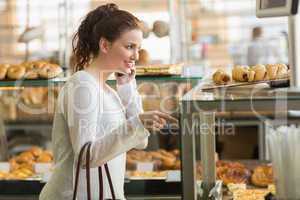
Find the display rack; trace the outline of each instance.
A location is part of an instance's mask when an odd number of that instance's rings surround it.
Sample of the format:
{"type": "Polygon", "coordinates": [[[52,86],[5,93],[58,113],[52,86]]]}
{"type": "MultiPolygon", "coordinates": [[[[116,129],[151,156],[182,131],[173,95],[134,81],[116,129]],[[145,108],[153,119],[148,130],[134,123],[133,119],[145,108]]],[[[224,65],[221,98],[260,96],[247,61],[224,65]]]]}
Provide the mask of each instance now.
{"type": "MultiPolygon", "coordinates": [[[[45,80],[19,80],[15,81],[11,80],[4,81],[0,81],[0,87],[43,87],[51,85],[51,86],[60,85],[64,84],[67,80],[69,78],[65,77],[61,77],[63,78],[57,78],[45,80]]],[[[173,76],[137,76],[136,79],[138,81],[154,81],[156,82],[173,81],[181,83],[188,82],[192,83],[194,85],[203,78],[199,77],[184,77],[172,75],[173,76]]],[[[114,84],[116,80],[108,80],[109,85],[110,84],[114,84]]]]}
{"type": "MultiPolygon", "coordinates": [[[[299,111],[300,99],[300,89],[272,89],[267,87],[252,89],[254,88],[241,88],[212,90],[208,92],[203,92],[200,87],[195,87],[183,97],[180,103],[181,105],[181,150],[183,191],[183,200],[197,200],[197,192],[195,171],[196,155],[201,154],[201,159],[203,166],[204,195],[202,199],[207,199],[208,192],[212,189],[216,181],[215,150],[215,136],[214,127],[216,119],[216,115],[221,112],[252,112],[262,124],[270,117],[270,113],[273,113],[273,118],[282,119],[290,119],[289,111],[299,111]],[[200,152],[196,151],[196,140],[200,134],[201,145],[200,152]],[[268,113],[267,117],[264,113],[268,113]]],[[[265,145],[266,141],[260,141],[265,145]]]]}

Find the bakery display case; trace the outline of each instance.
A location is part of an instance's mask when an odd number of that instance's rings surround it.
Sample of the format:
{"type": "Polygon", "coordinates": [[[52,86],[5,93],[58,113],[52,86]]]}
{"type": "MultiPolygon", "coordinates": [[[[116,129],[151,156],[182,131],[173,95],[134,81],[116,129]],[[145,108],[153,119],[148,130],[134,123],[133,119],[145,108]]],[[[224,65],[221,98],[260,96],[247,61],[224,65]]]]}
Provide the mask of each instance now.
{"type": "MultiPolygon", "coordinates": [[[[290,120],[299,123],[299,115],[295,114],[299,110],[300,96],[299,89],[287,88],[273,89],[267,84],[263,83],[250,86],[212,89],[203,91],[201,86],[195,87],[184,96],[181,100],[180,120],[181,128],[181,151],[182,169],[183,199],[207,199],[211,189],[215,187],[218,183],[217,179],[222,180],[224,187],[230,190],[235,187],[240,189],[246,187],[249,189],[232,193],[237,196],[247,195],[252,192],[258,198],[262,198],[270,192],[274,191],[274,181],[273,172],[266,149],[266,138],[265,136],[267,128],[265,122],[269,120],[275,120],[285,122],[290,120]],[[232,162],[216,161],[215,155],[216,147],[216,137],[220,135],[218,120],[223,120],[224,123],[229,123],[239,118],[244,115],[249,119],[253,119],[261,124],[261,135],[259,139],[261,155],[260,160],[249,161],[243,160],[232,162]],[[202,170],[202,183],[200,187],[197,179],[197,172],[198,168],[197,163],[201,160],[202,170]],[[261,190],[256,191],[257,187],[261,190]]],[[[237,197],[233,199],[241,199],[237,197]]]]}
{"type": "MultiPolygon", "coordinates": [[[[68,78],[66,77],[57,77],[57,78],[41,80],[0,80],[0,87],[1,93],[0,102],[2,113],[1,117],[3,122],[7,149],[0,164],[0,199],[15,198],[17,199],[24,195],[28,195],[28,199],[37,199],[40,192],[51,171],[51,132],[52,122],[56,100],[60,89],[68,78]],[[21,189],[16,191],[16,187],[21,189]]],[[[151,199],[156,198],[165,199],[179,199],[181,194],[180,166],[178,129],[166,126],[163,130],[161,134],[149,138],[149,147],[143,151],[133,150],[128,153],[126,178],[125,183],[125,192],[128,199],[151,199]]],[[[149,110],[158,109],[178,117],[179,113],[178,101],[180,97],[192,88],[199,80],[199,78],[186,78],[179,76],[136,76],[138,89],[142,97],[144,110],[149,110]]],[[[114,88],[115,83],[114,79],[107,82],[114,88]]]]}

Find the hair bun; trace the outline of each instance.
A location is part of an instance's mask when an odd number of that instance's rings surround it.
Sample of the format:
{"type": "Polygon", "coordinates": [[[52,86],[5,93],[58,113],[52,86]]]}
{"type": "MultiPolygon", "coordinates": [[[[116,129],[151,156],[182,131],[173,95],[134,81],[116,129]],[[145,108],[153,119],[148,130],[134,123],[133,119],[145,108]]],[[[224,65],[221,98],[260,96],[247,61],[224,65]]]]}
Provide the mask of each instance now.
{"type": "Polygon", "coordinates": [[[119,10],[118,6],[116,4],[112,3],[107,3],[109,4],[106,4],[100,7],[102,8],[101,11],[105,13],[106,16],[110,16],[111,13],[117,10],[119,10]]]}
{"type": "Polygon", "coordinates": [[[113,3],[109,3],[109,4],[104,5],[104,7],[107,11],[112,12],[120,9],[118,7],[117,5],[113,3]]]}

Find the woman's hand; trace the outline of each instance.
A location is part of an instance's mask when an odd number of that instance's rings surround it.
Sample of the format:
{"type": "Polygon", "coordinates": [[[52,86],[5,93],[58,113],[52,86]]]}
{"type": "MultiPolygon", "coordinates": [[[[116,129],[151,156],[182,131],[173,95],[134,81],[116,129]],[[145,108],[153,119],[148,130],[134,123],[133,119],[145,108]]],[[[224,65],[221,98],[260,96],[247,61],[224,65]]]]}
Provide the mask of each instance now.
{"type": "Polygon", "coordinates": [[[133,69],[131,69],[131,73],[129,74],[124,74],[116,72],[115,74],[117,85],[122,85],[128,83],[132,80],[135,79],[135,70],[133,69]]]}
{"type": "Polygon", "coordinates": [[[170,124],[174,124],[176,127],[178,123],[178,120],[170,115],[159,111],[149,111],[147,112],[146,112],[139,114],[139,117],[145,128],[149,130],[150,131],[158,132],[161,129],[167,124],[167,122],[170,124]]]}

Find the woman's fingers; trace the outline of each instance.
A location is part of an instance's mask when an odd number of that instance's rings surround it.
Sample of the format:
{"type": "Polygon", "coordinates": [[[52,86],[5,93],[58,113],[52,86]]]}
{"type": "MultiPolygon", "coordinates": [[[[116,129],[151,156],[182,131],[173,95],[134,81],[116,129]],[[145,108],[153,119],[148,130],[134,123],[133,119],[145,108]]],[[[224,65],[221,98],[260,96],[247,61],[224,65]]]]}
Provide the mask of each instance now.
{"type": "Polygon", "coordinates": [[[159,123],[155,121],[153,124],[152,128],[155,132],[159,132],[160,130],[160,128],[161,130],[163,126],[159,123]]]}
{"type": "Polygon", "coordinates": [[[178,123],[178,120],[170,115],[159,111],[157,111],[156,114],[157,115],[162,118],[169,122],[176,123],[178,123]]]}
{"type": "Polygon", "coordinates": [[[174,125],[178,126],[178,120],[175,118],[166,113],[165,113],[158,111],[149,111],[151,112],[146,112],[139,115],[140,118],[142,122],[146,128],[155,132],[159,132],[162,128],[164,128],[167,123],[172,126],[174,125]]]}
{"type": "Polygon", "coordinates": [[[160,118],[160,122],[164,127],[167,123],[166,120],[164,118],[160,118]]]}

